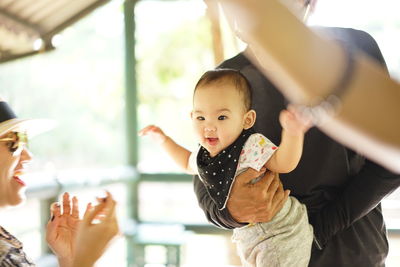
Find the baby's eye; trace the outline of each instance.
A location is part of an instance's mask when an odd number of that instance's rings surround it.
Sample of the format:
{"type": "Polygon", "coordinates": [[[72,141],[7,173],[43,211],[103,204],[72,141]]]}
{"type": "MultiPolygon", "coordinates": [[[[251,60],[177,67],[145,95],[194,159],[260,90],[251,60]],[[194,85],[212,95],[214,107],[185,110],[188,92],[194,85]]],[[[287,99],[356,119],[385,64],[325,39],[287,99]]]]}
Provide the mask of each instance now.
{"type": "Polygon", "coordinates": [[[206,120],[205,119],[203,116],[199,116],[195,119],[202,121],[206,120]]]}
{"type": "Polygon", "coordinates": [[[226,120],[227,118],[227,116],[223,115],[222,115],[218,117],[218,120],[226,120]]]}

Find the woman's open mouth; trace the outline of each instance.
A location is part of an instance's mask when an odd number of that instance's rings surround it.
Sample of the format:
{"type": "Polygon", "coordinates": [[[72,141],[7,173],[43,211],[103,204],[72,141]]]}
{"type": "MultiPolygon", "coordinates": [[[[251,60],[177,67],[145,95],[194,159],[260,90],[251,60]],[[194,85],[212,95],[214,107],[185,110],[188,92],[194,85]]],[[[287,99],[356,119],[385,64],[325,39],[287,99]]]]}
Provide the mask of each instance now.
{"type": "Polygon", "coordinates": [[[21,176],[25,173],[22,171],[16,171],[14,174],[13,179],[16,179],[14,180],[23,186],[26,186],[26,183],[19,177],[21,176]]]}

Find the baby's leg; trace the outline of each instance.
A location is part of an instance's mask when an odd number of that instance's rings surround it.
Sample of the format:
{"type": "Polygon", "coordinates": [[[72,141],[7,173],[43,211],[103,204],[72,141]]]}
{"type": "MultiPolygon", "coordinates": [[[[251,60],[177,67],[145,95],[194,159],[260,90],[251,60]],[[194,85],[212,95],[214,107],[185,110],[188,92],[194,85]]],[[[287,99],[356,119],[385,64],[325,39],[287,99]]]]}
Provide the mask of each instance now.
{"type": "Polygon", "coordinates": [[[253,224],[239,229],[235,229],[232,239],[236,244],[238,253],[242,263],[243,267],[268,266],[275,267],[279,266],[279,261],[276,253],[275,252],[275,247],[272,246],[271,242],[271,237],[266,236],[260,224],[253,224]]]}
{"type": "Polygon", "coordinates": [[[275,216],[271,222],[265,223],[261,223],[234,230],[233,240],[237,243],[238,252],[244,266],[258,267],[262,267],[266,266],[270,267],[307,267],[310,258],[313,235],[311,224],[309,225],[305,206],[299,203],[296,199],[291,197],[285,204],[281,211],[275,216]]]}

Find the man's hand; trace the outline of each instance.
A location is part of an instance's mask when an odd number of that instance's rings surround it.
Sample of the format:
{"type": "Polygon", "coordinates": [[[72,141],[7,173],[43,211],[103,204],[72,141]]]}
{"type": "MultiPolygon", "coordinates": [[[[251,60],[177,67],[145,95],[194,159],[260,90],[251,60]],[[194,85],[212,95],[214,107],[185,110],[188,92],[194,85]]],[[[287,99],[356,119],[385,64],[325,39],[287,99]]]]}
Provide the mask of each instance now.
{"type": "Polygon", "coordinates": [[[233,185],[227,205],[228,210],[231,215],[237,222],[246,223],[269,222],[282,207],[286,201],[290,193],[290,190],[284,190],[281,182],[277,173],[273,173],[269,171],[265,172],[265,168],[258,172],[251,168],[250,168],[237,177],[233,185]],[[264,176],[257,182],[253,184],[249,182],[261,175],[264,176]]]}

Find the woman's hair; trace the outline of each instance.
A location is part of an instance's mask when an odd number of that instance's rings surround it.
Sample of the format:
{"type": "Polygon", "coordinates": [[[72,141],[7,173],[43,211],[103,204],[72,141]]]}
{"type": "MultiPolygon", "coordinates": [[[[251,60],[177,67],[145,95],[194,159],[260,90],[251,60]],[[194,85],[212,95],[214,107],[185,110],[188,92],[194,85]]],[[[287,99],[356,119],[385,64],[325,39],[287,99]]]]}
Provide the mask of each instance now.
{"type": "Polygon", "coordinates": [[[204,73],[196,84],[194,92],[200,87],[213,84],[220,83],[232,83],[239,92],[243,97],[244,106],[247,111],[251,109],[252,90],[249,82],[245,76],[239,71],[232,69],[222,68],[220,69],[210,70],[204,73]]]}

